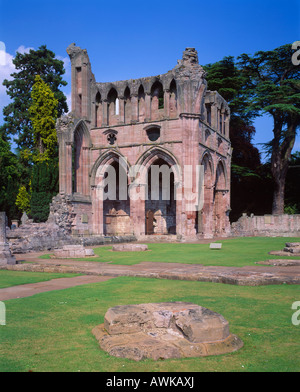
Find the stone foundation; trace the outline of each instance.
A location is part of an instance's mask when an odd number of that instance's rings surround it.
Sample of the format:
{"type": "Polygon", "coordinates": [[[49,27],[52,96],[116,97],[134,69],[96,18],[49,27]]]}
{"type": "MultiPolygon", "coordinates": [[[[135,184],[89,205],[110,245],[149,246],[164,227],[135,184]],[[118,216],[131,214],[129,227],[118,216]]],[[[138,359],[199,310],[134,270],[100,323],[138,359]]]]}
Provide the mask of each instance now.
{"type": "Polygon", "coordinates": [[[78,258],[95,256],[93,249],[86,249],[81,245],[65,245],[62,249],[58,249],[54,251],[54,257],[57,258],[78,258]]]}
{"type": "Polygon", "coordinates": [[[148,246],[144,244],[120,244],[116,245],[113,245],[112,250],[115,251],[146,251],[148,250],[148,246]]]}
{"type": "Polygon", "coordinates": [[[235,335],[230,334],[228,322],[219,314],[203,307],[191,303],[181,302],[168,302],[166,303],[156,303],[133,305],[117,306],[109,309],[105,316],[104,324],[95,327],[92,332],[99,342],[101,348],[113,356],[132,359],[137,361],[148,358],[156,360],[160,359],[194,357],[223,354],[238,350],[243,346],[243,342],[235,335]]]}

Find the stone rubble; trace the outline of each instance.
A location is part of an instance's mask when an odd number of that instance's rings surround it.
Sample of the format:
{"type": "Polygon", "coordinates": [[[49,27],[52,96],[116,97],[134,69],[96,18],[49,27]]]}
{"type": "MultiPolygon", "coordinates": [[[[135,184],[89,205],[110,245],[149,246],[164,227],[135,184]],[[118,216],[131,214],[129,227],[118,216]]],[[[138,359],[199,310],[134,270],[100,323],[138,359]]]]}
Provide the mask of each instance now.
{"type": "Polygon", "coordinates": [[[230,333],[228,321],[221,315],[208,309],[192,303],[184,302],[168,302],[164,303],[157,303],[117,306],[109,309],[105,315],[104,323],[94,328],[92,332],[99,342],[101,348],[113,356],[131,359],[137,361],[148,358],[156,360],[162,359],[196,357],[229,353],[238,350],[243,346],[243,342],[237,336],[230,333]]]}

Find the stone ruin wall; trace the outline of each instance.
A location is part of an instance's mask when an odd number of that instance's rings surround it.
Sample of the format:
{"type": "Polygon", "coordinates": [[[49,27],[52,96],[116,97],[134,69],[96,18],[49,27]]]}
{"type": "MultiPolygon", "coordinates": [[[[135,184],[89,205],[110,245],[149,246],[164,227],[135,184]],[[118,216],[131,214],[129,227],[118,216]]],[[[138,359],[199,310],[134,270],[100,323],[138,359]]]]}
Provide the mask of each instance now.
{"type": "MultiPolygon", "coordinates": [[[[58,120],[57,131],[59,145],[60,177],[60,199],[64,206],[60,207],[58,197],[49,211],[54,214],[59,226],[64,224],[58,213],[60,209],[69,211],[64,217],[71,232],[76,235],[117,235],[132,234],[137,238],[149,233],[158,234],[175,234],[187,238],[211,238],[215,235],[227,237],[230,233],[228,214],[230,210],[230,170],[231,152],[229,136],[230,111],[227,102],[215,91],[208,91],[204,71],[199,64],[197,52],[194,48],[186,48],[182,58],[172,70],[160,75],[110,83],[96,82],[86,50],[71,44],[67,50],[71,60],[72,70],[72,112],[58,120]],[[187,210],[185,200],[169,206],[153,203],[147,206],[141,201],[124,205],[118,200],[112,205],[98,201],[97,192],[101,192],[101,179],[104,174],[103,166],[127,161],[126,172],[131,165],[142,164],[148,168],[158,160],[170,166],[205,165],[205,192],[208,200],[201,212],[187,210]],[[147,229],[147,215],[149,211],[155,214],[153,228],[147,229]],[[155,132],[159,135],[157,139],[151,139],[148,132],[155,132]]],[[[174,170],[174,184],[181,186],[183,179],[181,174],[176,174],[174,170]]],[[[137,185],[142,193],[146,182],[143,177],[137,185]]]]}
{"type": "Polygon", "coordinates": [[[300,236],[300,214],[294,215],[283,214],[281,215],[270,215],[256,216],[252,214],[249,216],[243,214],[238,221],[231,223],[231,235],[239,237],[242,236],[278,236],[287,237],[300,236]]]}

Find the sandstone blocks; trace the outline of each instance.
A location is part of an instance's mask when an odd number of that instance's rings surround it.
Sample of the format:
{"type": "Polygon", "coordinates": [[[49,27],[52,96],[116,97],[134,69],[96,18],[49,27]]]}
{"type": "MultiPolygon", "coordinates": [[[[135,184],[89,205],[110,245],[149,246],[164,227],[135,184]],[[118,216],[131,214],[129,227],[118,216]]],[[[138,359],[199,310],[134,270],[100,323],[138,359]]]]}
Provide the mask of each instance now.
{"type": "Polygon", "coordinates": [[[181,302],[168,302],[166,303],[154,303],[134,305],[117,306],[109,309],[106,314],[104,324],[98,326],[93,329],[93,333],[99,342],[101,348],[114,356],[138,360],[149,358],[156,360],[160,359],[192,357],[222,354],[234,351],[242,347],[243,343],[237,336],[230,334],[228,321],[221,315],[206,308],[191,303],[181,302]]]}
{"type": "Polygon", "coordinates": [[[79,258],[95,256],[94,255],[93,249],[85,249],[84,246],[80,245],[64,245],[62,249],[58,249],[54,251],[54,256],[57,258],[79,258]]]}
{"type": "Polygon", "coordinates": [[[144,244],[115,244],[117,245],[113,245],[112,250],[115,251],[146,251],[148,250],[148,246],[144,244]]]}
{"type": "Polygon", "coordinates": [[[0,265],[9,264],[16,264],[16,260],[14,256],[12,254],[10,250],[9,244],[8,244],[6,236],[6,216],[5,212],[0,212],[0,265]]]}

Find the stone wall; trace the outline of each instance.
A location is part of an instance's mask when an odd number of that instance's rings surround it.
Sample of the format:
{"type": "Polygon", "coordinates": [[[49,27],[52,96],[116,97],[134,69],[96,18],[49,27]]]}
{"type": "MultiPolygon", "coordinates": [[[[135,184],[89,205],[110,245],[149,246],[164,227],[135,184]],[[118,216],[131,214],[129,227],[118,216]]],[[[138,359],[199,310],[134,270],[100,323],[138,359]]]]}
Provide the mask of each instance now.
{"type": "Polygon", "coordinates": [[[300,236],[300,214],[296,215],[289,215],[285,214],[281,215],[270,215],[256,216],[252,214],[248,217],[245,213],[238,221],[231,223],[231,236],[281,236],[285,237],[294,236],[300,236]]]}
{"type": "Polygon", "coordinates": [[[31,252],[44,251],[51,251],[62,247],[66,245],[72,245],[95,246],[117,243],[136,241],[135,236],[91,236],[73,235],[67,234],[65,230],[60,227],[55,223],[51,222],[46,222],[44,223],[26,223],[15,229],[7,230],[7,238],[10,250],[15,254],[19,254],[31,252]]]}

